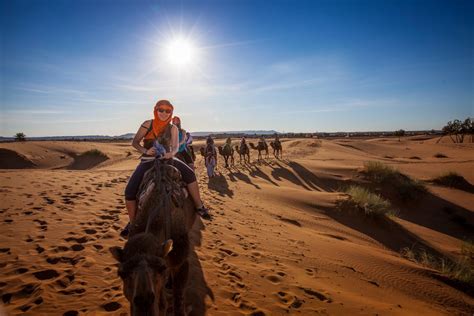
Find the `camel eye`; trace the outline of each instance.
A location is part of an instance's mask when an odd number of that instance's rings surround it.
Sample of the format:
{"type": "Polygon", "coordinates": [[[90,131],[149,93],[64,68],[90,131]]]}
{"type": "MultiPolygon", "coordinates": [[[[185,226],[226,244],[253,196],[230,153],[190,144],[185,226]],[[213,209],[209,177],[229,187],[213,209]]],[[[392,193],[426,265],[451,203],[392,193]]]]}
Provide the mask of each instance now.
{"type": "Polygon", "coordinates": [[[160,274],[164,272],[166,268],[166,266],[163,260],[159,259],[155,260],[154,260],[150,262],[149,263],[150,267],[152,268],[154,272],[159,273],[161,273],[160,274]]]}

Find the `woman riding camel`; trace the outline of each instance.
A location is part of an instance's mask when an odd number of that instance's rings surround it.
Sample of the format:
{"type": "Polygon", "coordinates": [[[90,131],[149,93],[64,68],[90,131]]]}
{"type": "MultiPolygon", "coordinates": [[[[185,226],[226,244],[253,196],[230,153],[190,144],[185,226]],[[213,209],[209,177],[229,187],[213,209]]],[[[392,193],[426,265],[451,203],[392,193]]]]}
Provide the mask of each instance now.
{"type": "Polygon", "coordinates": [[[176,152],[176,157],[185,163],[192,169],[194,170],[194,167],[193,160],[189,153],[187,149],[186,136],[186,132],[185,130],[181,128],[181,121],[179,117],[176,116],[172,118],[173,125],[177,126],[178,130],[179,142],[179,148],[177,154],[176,152]]]}
{"type": "MultiPolygon", "coordinates": [[[[178,151],[179,147],[178,138],[178,128],[170,123],[172,117],[174,106],[167,100],[159,100],[154,107],[154,119],[145,121],[139,128],[132,142],[132,146],[139,151],[142,155],[141,161],[130,178],[125,190],[125,203],[131,223],[135,220],[137,205],[137,194],[142,180],[146,171],[153,167],[153,161],[158,153],[157,149],[164,148],[164,153],[157,159],[172,159],[172,163],[180,172],[195,205],[197,211],[202,218],[210,220],[210,216],[200,197],[199,190],[194,171],[181,161],[173,157],[178,151]],[[143,146],[139,143],[143,140],[143,146]],[[159,143],[157,147],[155,141],[159,143]]],[[[121,233],[122,236],[128,236],[130,222],[121,233]]]]}

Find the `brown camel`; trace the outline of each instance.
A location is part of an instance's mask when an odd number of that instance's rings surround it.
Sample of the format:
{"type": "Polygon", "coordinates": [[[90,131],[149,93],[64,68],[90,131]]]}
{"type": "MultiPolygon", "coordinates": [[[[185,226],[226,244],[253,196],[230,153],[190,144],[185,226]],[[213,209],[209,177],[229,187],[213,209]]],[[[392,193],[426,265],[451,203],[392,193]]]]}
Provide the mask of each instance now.
{"type": "Polygon", "coordinates": [[[231,146],[227,146],[221,147],[223,146],[218,146],[218,150],[219,154],[223,156],[225,161],[225,168],[228,168],[229,166],[228,162],[230,157],[230,162],[233,167],[234,163],[234,150],[231,146]]]}
{"type": "Polygon", "coordinates": [[[282,158],[282,146],[280,141],[279,140],[275,140],[275,141],[270,142],[270,146],[272,147],[274,156],[278,159],[278,157],[279,155],[281,160],[282,158]]]}
{"type": "Polygon", "coordinates": [[[244,158],[244,162],[246,162],[250,163],[250,151],[248,145],[245,143],[241,143],[240,147],[240,149],[238,145],[235,146],[235,150],[239,153],[240,159],[240,164],[242,161],[242,157],[244,158]],[[247,160],[246,158],[247,156],[247,160]]]}
{"type": "Polygon", "coordinates": [[[268,144],[267,146],[266,142],[259,141],[257,146],[256,146],[251,142],[249,143],[250,147],[254,150],[258,150],[258,160],[262,159],[262,155],[261,152],[264,151],[265,151],[267,160],[269,157],[268,144]]]}
{"type": "Polygon", "coordinates": [[[173,302],[172,307],[174,315],[185,315],[184,304],[184,292],[188,277],[189,268],[188,257],[190,250],[188,233],[192,226],[196,217],[193,203],[184,190],[181,175],[175,167],[159,160],[155,160],[153,168],[146,173],[140,187],[138,197],[138,210],[136,219],[131,226],[129,238],[123,249],[119,247],[112,247],[110,251],[119,264],[118,274],[123,282],[124,294],[130,303],[130,315],[166,315],[168,311],[168,304],[165,293],[165,283],[171,282],[173,302]]]}

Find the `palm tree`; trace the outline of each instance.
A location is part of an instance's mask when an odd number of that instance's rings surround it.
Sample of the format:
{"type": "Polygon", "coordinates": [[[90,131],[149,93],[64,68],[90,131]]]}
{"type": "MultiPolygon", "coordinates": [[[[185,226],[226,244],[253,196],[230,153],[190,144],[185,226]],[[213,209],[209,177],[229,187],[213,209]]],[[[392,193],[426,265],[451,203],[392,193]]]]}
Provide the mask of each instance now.
{"type": "Polygon", "coordinates": [[[18,132],[20,133],[17,133],[14,135],[15,139],[15,141],[26,141],[26,135],[22,132],[18,132]]]}

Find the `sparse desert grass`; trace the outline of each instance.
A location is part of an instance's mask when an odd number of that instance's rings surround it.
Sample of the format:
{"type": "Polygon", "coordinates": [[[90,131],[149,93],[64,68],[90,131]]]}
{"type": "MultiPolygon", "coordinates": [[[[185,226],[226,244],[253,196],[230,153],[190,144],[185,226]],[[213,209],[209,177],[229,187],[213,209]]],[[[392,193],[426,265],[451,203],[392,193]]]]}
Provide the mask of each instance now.
{"type": "Polygon", "coordinates": [[[350,209],[360,211],[367,216],[377,217],[381,217],[395,214],[391,206],[390,202],[386,200],[379,195],[371,192],[367,189],[362,187],[353,185],[348,187],[345,192],[350,196],[348,200],[344,200],[341,204],[341,208],[346,209],[350,209]]]}
{"type": "Polygon", "coordinates": [[[437,153],[433,156],[436,158],[447,158],[449,157],[444,154],[442,153],[437,153]]]}
{"type": "Polygon", "coordinates": [[[464,177],[455,172],[450,171],[435,178],[432,181],[436,184],[444,186],[451,187],[471,192],[473,188],[473,185],[468,182],[464,177]]]}
{"type": "Polygon", "coordinates": [[[108,158],[108,156],[106,154],[101,151],[97,149],[92,149],[82,153],[81,156],[92,156],[104,158],[108,158]]]}
{"type": "Polygon", "coordinates": [[[393,159],[394,157],[395,156],[385,155],[384,158],[393,159]]]}
{"type": "Polygon", "coordinates": [[[474,286],[474,246],[472,241],[465,241],[461,247],[461,255],[459,259],[455,261],[452,261],[445,258],[440,258],[432,255],[422,249],[417,250],[410,248],[405,248],[401,250],[401,255],[410,260],[418,263],[424,266],[438,271],[449,278],[461,282],[470,286],[474,286]]]}
{"type": "Polygon", "coordinates": [[[322,142],[320,140],[316,140],[311,143],[307,145],[309,146],[307,147],[314,147],[318,148],[322,146],[322,142]]]}
{"type": "Polygon", "coordinates": [[[409,157],[409,159],[417,160],[421,160],[421,158],[417,156],[411,156],[413,157],[409,157]]]}
{"type": "Polygon", "coordinates": [[[421,194],[423,194],[427,192],[426,186],[421,182],[401,173],[392,167],[377,161],[369,161],[364,164],[365,167],[364,172],[368,179],[377,184],[384,185],[388,185],[395,190],[400,197],[404,200],[413,200],[421,194]]]}

